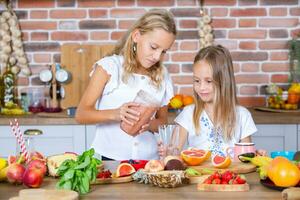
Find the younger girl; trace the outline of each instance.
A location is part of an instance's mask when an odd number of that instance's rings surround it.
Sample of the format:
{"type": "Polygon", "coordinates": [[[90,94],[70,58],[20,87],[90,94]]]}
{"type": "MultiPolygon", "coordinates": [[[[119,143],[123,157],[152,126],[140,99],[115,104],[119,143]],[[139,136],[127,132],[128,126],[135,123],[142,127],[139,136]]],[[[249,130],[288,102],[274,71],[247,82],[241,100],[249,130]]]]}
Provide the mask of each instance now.
{"type": "Polygon", "coordinates": [[[148,160],[157,158],[157,149],[156,142],[153,132],[157,131],[158,126],[167,122],[167,105],[169,100],[173,95],[173,89],[171,80],[166,69],[162,64],[166,52],[172,45],[175,39],[176,29],[174,19],[171,13],[165,10],[159,9],[155,9],[148,12],[142,16],[119,42],[111,55],[97,61],[91,74],[91,79],[77,109],[76,120],[81,123],[90,124],[97,124],[96,131],[96,135],[92,145],[96,152],[101,155],[103,159],[112,159],[116,160],[133,159],[144,159],[148,160]],[[139,104],[132,102],[141,89],[152,95],[161,104],[155,116],[150,122],[143,125],[138,134],[131,135],[123,131],[120,127],[120,122],[127,123],[130,127],[137,123],[143,116],[134,107],[140,106],[139,104]]]}
{"type": "Polygon", "coordinates": [[[195,105],[187,106],[174,121],[180,125],[181,144],[179,148],[182,148],[187,139],[188,146],[212,151],[213,155],[217,154],[223,156],[227,155],[226,151],[228,147],[233,147],[235,143],[242,142],[251,142],[251,135],[257,131],[257,130],[250,113],[246,108],[238,105],[236,93],[236,88],[232,60],[229,51],[225,48],[221,46],[209,46],[199,51],[194,60],[193,73],[193,85],[195,100],[195,105]]]}

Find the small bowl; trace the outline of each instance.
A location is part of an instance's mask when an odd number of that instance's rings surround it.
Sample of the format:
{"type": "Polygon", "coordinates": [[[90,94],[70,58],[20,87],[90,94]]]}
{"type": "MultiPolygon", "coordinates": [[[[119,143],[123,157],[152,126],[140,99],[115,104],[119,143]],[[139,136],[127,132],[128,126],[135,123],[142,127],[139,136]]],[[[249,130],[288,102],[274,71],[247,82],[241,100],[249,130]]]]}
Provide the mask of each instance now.
{"type": "Polygon", "coordinates": [[[140,169],[144,168],[146,164],[148,161],[149,160],[124,160],[120,162],[123,163],[128,163],[132,165],[135,169],[137,171],[140,169]]]}
{"type": "Polygon", "coordinates": [[[294,160],[293,159],[295,152],[296,151],[274,151],[270,153],[271,158],[276,158],[274,157],[280,156],[284,157],[290,160],[294,160]]]}

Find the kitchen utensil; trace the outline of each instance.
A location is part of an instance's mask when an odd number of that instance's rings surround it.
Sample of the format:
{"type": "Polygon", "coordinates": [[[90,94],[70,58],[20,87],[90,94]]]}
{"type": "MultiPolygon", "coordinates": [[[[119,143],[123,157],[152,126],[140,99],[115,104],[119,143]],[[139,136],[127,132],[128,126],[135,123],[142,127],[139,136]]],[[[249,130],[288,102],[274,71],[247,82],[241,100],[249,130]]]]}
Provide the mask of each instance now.
{"type": "Polygon", "coordinates": [[[75,200],[79,199],[78,193],[74,191],[68,190],[47,189],[46,189],[23,189],[19,191],[19,196],[17,197],[10,198],[10,200],[20,200],[29,199],[33,200],[42,199],[46,199],[65,200],[75,200]]]}
{"type": "Polygon", "coordinates": [[[60,69],[56,71],[56,73],[55,77],[58,82],[63,83],[69,83],[71,80],[71,73],[64,69],[60,68],[60,69]]]}
{"type": "Polygon", "coordinates": [[[46,83],[51,81],[52,79],[52,73],[50,69],[46,69],[42,70],[39,74],[39,77],[42,82],[46,83]]]}
{"type": "Polygon", "coordinates": [[[290,160],[293,160],[295,153],[295,151],[274,151],[270,153],[271,158],[276,158],[274,157],[280,156],[285,157],[290,160]]]}
{"type": "Polygon", "coordinates": [[[239,160],[238,156],[241,154],[248,153],[255,153],[255,147],[254,143],[235,143],[235,145],[236,146],[227,148],[227,154],[231,156],[235,162],[239,161],[239,160]]]}

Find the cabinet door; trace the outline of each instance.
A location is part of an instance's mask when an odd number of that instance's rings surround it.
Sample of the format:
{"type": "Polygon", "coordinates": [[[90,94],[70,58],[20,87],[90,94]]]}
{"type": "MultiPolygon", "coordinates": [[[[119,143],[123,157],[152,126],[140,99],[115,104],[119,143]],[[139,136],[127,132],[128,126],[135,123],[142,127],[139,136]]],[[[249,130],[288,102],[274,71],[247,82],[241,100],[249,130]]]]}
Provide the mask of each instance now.
{"type": "Polygon", "coordinates": [[[90,148],[95,137],[96,129],[96,125],[87,125],[86,128],[86,149],[89,149],[90,148]]]}
{"type": "Polygon", "coordinates": [[[282,151],[286,150],[295,151],[297,148],[297,125],[282,125],[267,124],[263,125],[257,125],[258,132],[254,134],[252,138],[254,143],[255,143],[257,149],[264,149],[268,151],[269,154],[272,151],[282,151]]]}
{"type": "Polygon", "coordinates": [[[298,124],[298,147],[297,151],[300,151],[300,124],[298,124]]]}
{"type": "MultiPolygon", "coordinates": [[[[75,152],[81,154],[85,149],[86,144],[85,135],[85,125],[67,125],[39,126],[33,125],[35,126],[20,126],[22,133],[27,129],[37,129],[42,130],[43,134],[38,136],[34,136],[34,149],[42,153],[46,156],[68,152],[75,152]]],[[[0,126],[0,157],[6,157],[10,155],[15,155],[16,151],[16,141],[14,136],[12,133],[10,126],[0,126]]]]}

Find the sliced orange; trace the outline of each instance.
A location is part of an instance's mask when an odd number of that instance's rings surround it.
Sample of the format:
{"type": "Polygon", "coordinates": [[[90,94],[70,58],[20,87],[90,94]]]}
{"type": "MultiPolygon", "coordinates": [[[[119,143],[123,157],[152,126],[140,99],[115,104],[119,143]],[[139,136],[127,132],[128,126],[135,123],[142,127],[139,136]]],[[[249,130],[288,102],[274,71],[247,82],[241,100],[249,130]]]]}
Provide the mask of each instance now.
{"type": "Polygon", "coordinates": [[[192,96],[184,96],[183,99],[183,105],[186,106],[194,103],[194,100],[192,96]]]}
{"type": "Polygon", "coordinates": [[[130,164],[128,163],[121,163],[118,167],[116,171],[116,177],[119,177],[128,176],[136,172],[135,168],[130,164]]]}
{"type": "Polygon", "coordinates": [[[219,155],[215,155],[212,159],[212,163],[214,167],[221,169],[228,168],[230,166],[231,162],[231,158],[229,156],[225,157],[219,155]]]}
{"type": "Polygon", "coordinates": [[[194,148],[190,148],[192,149],[185,150],[181,152],[181,156],[184,162],[189,165],[191,166],[195,166],[200,164],[209,158],[211,154],[211,152],[209,151],[202,150],[194,148]]]}

